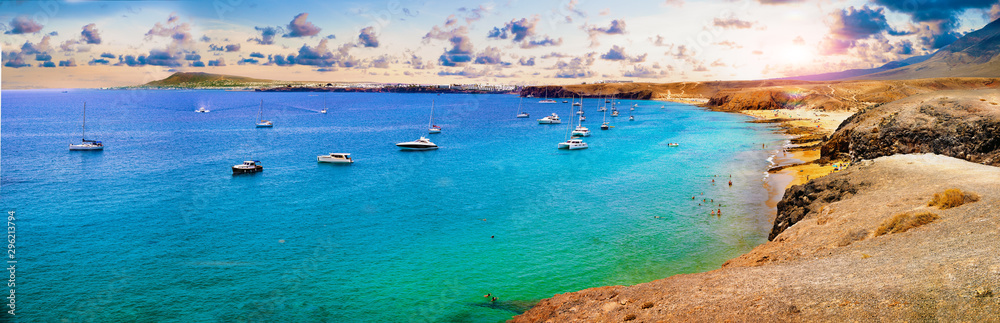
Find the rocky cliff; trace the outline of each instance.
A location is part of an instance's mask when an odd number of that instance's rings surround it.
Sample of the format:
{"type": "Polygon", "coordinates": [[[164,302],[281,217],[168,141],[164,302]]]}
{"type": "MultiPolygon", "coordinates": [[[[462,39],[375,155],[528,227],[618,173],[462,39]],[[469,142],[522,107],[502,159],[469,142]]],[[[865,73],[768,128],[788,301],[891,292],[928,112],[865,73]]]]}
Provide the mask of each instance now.
{"type": "Polygon", "coordinates": [[[832,195],[809,197],[809,203],[794,203],[790,200],[811,196],[805,192],[787,195],[783,203],[810,210],[770,241],[710,272],[680,275],[638,285],[601,287],[558,295],[542,301],[532,309],[514,318],[513,322],[639,322],[745,321],[764,322],[899,321],[952,321],[997,322],[1000,311],[1000,246],[1000,230],[1000,169],[943,156],[925,154],[889,156],[862,162],[844,171],[827,176],[823,181],[823,192],[832,187],[845,187],[832,195]],[[951,188],[978,198],[956,207],[928,206],[930,201],[951,188]]]}
{"type": "Polygon", "coordinates": [[[944,91],[913,96],[893,102],[864,109],[845,121],[822,148],[821,153],[824,159],[847,158],[853,160],[869,159],[896,154],[931,153],[946,155],[988,165],[1000,166],[1000,91],[992,90],[944,91]]]}

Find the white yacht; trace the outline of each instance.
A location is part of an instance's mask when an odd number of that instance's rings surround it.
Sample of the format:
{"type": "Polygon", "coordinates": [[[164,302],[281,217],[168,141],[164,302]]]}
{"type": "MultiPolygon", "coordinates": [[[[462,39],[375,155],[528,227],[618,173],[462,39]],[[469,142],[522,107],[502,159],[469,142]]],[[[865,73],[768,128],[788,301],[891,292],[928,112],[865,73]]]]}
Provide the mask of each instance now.
{"type": "Polygon", "coordinates": [[[609,130],[610,128],[609,124],[608,122],[604,122],[600,127],[601,130],[609,130]]]}
{"type": "Polygon", "coordinates": [[[530,115],[526,112],[522,112],[518,114],[517,113],[517,118],[528,118],[530,115]]]}
{"type": "Polygon", "coordinates": [[[557,124],[561,123],[561,121],[556,113],[552,113],[551,115],[540,119],[538,119],[538,123],[541,124],[557,124]]]}
{"type": "Polygon", "coordinates": [[[327,113],[326,100],[324,97],[324,105],[323,109],[319,111],[320,113],[325,114],[327,113]]]}
{"type": "Polygon", "coordinates": [[[572,106],[579,107],[577,106],[582,106],[582,103],[580,102],[576,102],[572,103],[572,106]]]}
{"type": "Polygon", "coordinates": [[[349,153],[332,153],[325,155],[317,156],[317,162],[321,162],[341,164],[351,164],[354,162],[351,158],[349,153]]]}
{"type": "Polygon", "coordinates": [[[202,113],[207,113],[211,111],[204,108],[206,107],[198,107],[200,108],[195,111],[195,112],[202,113]]]}
{"type": "Polygon", "coordinates": [[[86,105],[84,102],[83,116],[82,131],[82,140],[81,144],[69,144],[69,150],[74,151],[84,151],[103,150],[104,147],[102,142],[93,140],[87,140],[85,136],[86,105]]]}
{"type": "Polygon", "coordinates": [[[634,121],[634,119],[635,121],[634,116],[629,116],[629,121],[634,121]]]}
{"type": "Polygon", "coordinates": [[[579,126],[578,126],[572,131],[571,135],[573,136],[577,136],[586,137],[591,135],[591,133],[588,128],[584,127],[581,125],[579,126]]]}
{"type": "Polygon", "coordinates": [[[232,166],[232,170],[234,175],[241,174],[261,172],[263,168],[259,161],[254,160],[252,161],[244,161],[243,164],[237,165],[232,166]]]}
{"type": "Polygon", "coordinates": [[[572,150],[581,149],[585,149],[589,147],[588,144],[577,138],[573,138],[563,142],[559,143],[558,148],[561,149],[567,149],[572,150]]]}
{"type": "Polygon", "coordinates": [[[540,100],[539,103],[558,103],[557,101],[550,99],[542,99],[544,100],[540,100]]]}
{"type": "Polygon", "coordinates": [[[258,128],[269,128],[273,127],[273,123],[270,121],[262,119],[263,104],[263,100],[261,100],[261,104],[259,112],[258,120],[259,120],[256,124],[257,129],[258,128]]]}
{"type": "Polygon", "coordinates": [[[438,149],[438,146],[430,141],[424,137],[420,137],[419,139],[409,142],[404,142],[395,144],[402,149],[400,150],[431,150],[438,149]]]}
{"type": "Polygon", "coordinates": [[[603,112],[607,111],[607,108],[604,106],[603,106],[599,108],[598,111],[599,112],[603,112]]]}
{"type": "Polygon", "coordinates": [[[611,116],[612,117],[617,117],[619,116],[619,112],[617,110],[613,110],[611,116]]]}

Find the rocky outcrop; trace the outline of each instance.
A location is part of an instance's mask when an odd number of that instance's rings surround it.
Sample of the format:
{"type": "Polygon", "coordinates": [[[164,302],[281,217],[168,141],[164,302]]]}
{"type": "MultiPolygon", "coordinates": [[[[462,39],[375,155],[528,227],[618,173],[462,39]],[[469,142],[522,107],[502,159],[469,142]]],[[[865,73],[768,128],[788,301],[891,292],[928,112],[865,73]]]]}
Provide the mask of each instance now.
{"type": "Polygon", "coordinates": [[[811,181],[805,184],[790,187],[785,193],[783,199],[777,204],[777,214],[771,231],[767,240],[772,240],[786,229],[808,216],[812,216],[821,212],[823,206],[852,196],[857,193],[859,187],[866,185],[862,178],[853,183],[849,177],[826,176],[811,181]]]}
{"type": "Polygon", "coordinates": [[[841,159],[862,160],[897,154],[930,153],[945,155],[994,166],[1000,166],[1000,92],[993,90],[975,90],[971,91],[942,91],[919,95],[864,109],[844,122],[821,149],[821,156],[827,160],[841,159]]]}
{"type": "Polygon", "coordinates": [[[648,89],[616,89],[609,91],[593,91],[574,89],[562,86],[530,86],[522,89],[520,95],[524,97],[531,95],[537,98],[604,98],[612,95],[617,99],[649,100],[654,98],[655,91],[648,89]]]}
{"type": "Polygon", "coordinates": [[[839,194],[810,196],[809,189],[785,197],[784,204],[812,210],[768,242],[710,272],[678,275],[639,285],[601,287],[552,296],[511,321],[516,322],[828,322],[855,321],[949,321],[996,322],[1000,306],[1000,244],[995,243],[1000,237],[1000,212],[1000,169],[945,156],[924,154],[889,156],[859,163],[844,171],[828,175],[822,188],[852,187],[839,194]],[[933,195],[952,188],[978,194],[980,200],[949,209],[927,206],[933,195]],[[930,220],[898,233],[876,235],[877,231],[903,214],[923,214],[934,213],[930,220]],[[791,202],[809,196],[810,204],[791,202]]]}

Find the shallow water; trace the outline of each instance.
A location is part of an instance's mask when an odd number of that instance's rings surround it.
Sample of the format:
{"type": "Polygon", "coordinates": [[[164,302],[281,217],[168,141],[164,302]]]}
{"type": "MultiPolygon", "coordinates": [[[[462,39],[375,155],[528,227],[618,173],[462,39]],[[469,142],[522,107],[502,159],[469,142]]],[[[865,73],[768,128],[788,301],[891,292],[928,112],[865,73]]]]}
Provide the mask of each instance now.
{"type": "Polygon", "coordinates": [[[0,205],[18,213],[18,318],[27,321],[299,321],[368,322],[431,321],[477,322],[506,320],[539,299],[590,287],[639,283],[678,274],[709,270],[765,241],[769,226],[761,178],[770,153],[761,144],[776,145],[784,139],[761,124],[744,123],[750,118],[678,104],[648,101],[623,101],[612,130],[600,131],[599,100],[586,100],[589,150],[566,151],[555,148],[567,136],[568,124],[540,125],[534,120],[554,112],[569,120],[570,104],[539,104],[536,99],[523,100],[530,119],[515,119],[519,97],[506,95],[342,93],[269,93],[213,91],[31,91],[3,91],[0,205]],[[79,141],[82,104],[87,101],[87,137],[105,142],[104,152],[69,152],[66,145],[79,141]],[[426,136],[443,148],[435,151],[402,152],[393,144],[426,136]],[[331,152],[353,153],[354,166],[318,164],[315,156],[331,152]],[[259,174],[232,176],[229,167],[249,159],[261,160],[265,170],[259,174]],[[431,101],[435,101],[435,123],[444,128],[443,134],[426,135],[431,101]],[[262,99],[264,118],[276,122],[273,129],[253,128],[262,99]],[[702,199],[713,199],[725,215],[714,218],[702,199]],[[637,102],[634,122],[627,121],[628,108],[637,102]],[[489,293],[500,298],[493,304],[482,296],[489,293]],[[326,99],[329,114],[318,114],[326,99]],[[211,113],[194,113],[202,105],[211,113]]]}

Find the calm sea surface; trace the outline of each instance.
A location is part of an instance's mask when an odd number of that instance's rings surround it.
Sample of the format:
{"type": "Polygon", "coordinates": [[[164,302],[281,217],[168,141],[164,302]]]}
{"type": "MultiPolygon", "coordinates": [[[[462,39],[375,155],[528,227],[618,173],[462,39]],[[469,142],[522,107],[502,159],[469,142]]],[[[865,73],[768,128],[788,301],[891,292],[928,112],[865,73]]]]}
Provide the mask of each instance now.
{"type": "Polygon", "coordinates": [[[268,322],[490,322],[507,320],[540,299],[556,294],[604,285],[635,284],[673,275],[709,270],[765,241],[769,226],[762,179],[771,152],[760,146],[778,147],[785,138],[741,115],[712,112],[681,104],[646,101],[620,101],[621,117],[611,118],[614,129],[601,132],[600,100],[585,100],[590,149],[569,151],[555,149],[567,135],[568,125],[539,125],[535,120],[554,112],[569,121],[570,104],[539,104],[537,99],[524,99],[523,108],[532,118],[514,119],[520,98],[510,95],[339,93],[274,93],[199,91],[32,90],[3,92],[0,122],[0,207],[16,211],[17,317],[20,321],[173,322],[255,321],[268,322]],[[84,101],[87,105],[87,137],[105,142],[104,152],[70,152],[66,145],[79,142],[84,101]],[[422,152],[402,152],[393,144],[427,136],[442,149],[422,152]],[[351,152],[355,165],[343,166],[316,163],[316,156],[332,152],[351,152]],[[252,159],[262,161],[264,173],[232,176],[230,166],[252,159]],[[262,101],[264,118],[276,122],[272,130],[253,127],[262,101]],[[443,127],[443,134],[426,134],[433,100],[435,123],[443,127]],[[714,199],[714,208],[699,205],[702,199],[714,199]],[[636,121],[626,121],[634,103],[636,121]],[[722,209],[722,217],[710,216],[711,209],[722,209]],[[483,297],[487,292],[499,298],[495,303],[483,297]],[[320,115],[325,100],[330,113],[320,115]],[[203,106],[211,113],[193,112],[203,106]]]}

